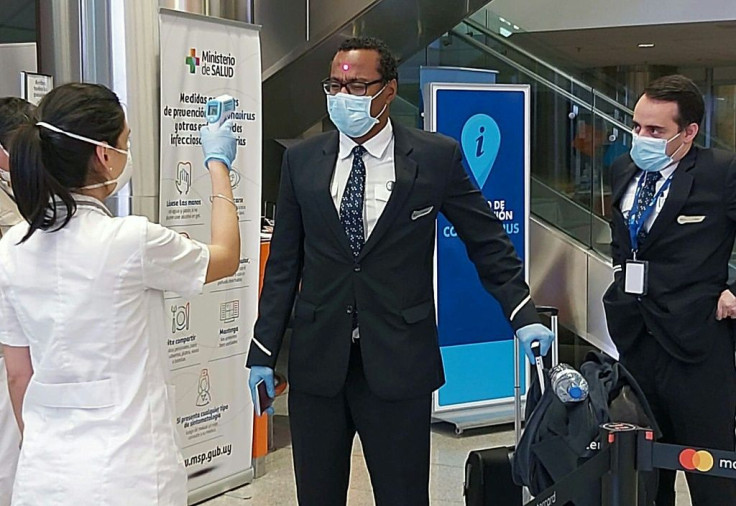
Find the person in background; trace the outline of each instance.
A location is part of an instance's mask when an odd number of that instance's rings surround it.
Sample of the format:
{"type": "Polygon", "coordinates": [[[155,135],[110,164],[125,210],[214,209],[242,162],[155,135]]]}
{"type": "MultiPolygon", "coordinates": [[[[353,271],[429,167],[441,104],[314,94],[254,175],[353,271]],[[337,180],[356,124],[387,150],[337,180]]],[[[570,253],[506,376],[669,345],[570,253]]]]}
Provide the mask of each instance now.
{"type": "MultiPolygon", "coordinates": [[[[0,238],[11,227],[23,221],[15,203],[10,182],[9,151],[13,132],[22,124],[31,122],[35,112],[35,107],[25,100],[15,97],[0,98],[0,238]]],[[[12,409],[7,384],[4,357],[0,346],[0,506],[6,506],[10,505],[12,489],[19,452],[20,440],[20,434],[12,409]]]]}
{"type": "Polygon", "coordinates": [[[168,289],[185,297],[200,293],[204,284],[234,274],[239,266],[240,244],[237,210],[233,201],[228,172],[236,153],[236,142],[229,123],[214,131],[205,128],[201,133],[204,158],[212,183],[211,244],[202,244],[138,216],[114,218],[102,202],[129,182],[131,174],[130,130],[117,96],[102,85],[74,83],[54,88],[40,102],[35,124],[21,126],[14,135],[10,156],[13,192],[24,222],[10,229],[0,242],[0,341],[4,347],[10,396],[23,439],[13,493],[12,506],[67,505],[187,505],[186,473],[176,441],[173,420],[173,392],[169,384],[163,292],[168,289]]]}
{"type": "Polygon", "coordinates": [[[288,149],[284,155],[274,231],[254,333],[247,361],[252,391],[261,379],[273,397],[273,369],[296,296],[289,362],[289,412],[298,498],[301,506],[344,506],[350,477],[351,450],[356,431],[360,438],[377,505],[416,506],[429,504],[430,426],[432,392],[445,383],[435,318],[433,272],[436,215],[441,211],[458,231],[486,289],[494,295],[530,357],[532,341],[540,341],[543,354],[548,350],[554,336],[540,323],[525,280],[523,266],[501,224],[464,169],[459,145],[447,137],[404,127],[389,120],[389,107],[397,93],[397,61],[384,43],[371,37],[345,40],[333,58],[329,77],[322,82],[330,117],[339,131],[320,134],[288,149]]]}
{"type": "MultiPolygon", "coordinates": [[[[736,233],[736,156],[732,152],[716,149],[703,149],[693,145],[705,112],[702,93],[688,77],[671,74],[649,83],[635,106],[633,117],[633,137],[630,153],[619,157],[612,166],[612,248],[614,279],[603,298],[609,332],[619,352],[622,364],[630,371],[643,390],[664,437],[661,442],[733,452],[735,447],[736,373],[732,319],[736,317],[736,285],[728,285],[729,263],[736,233]]],[[[693,506],[733,506],[736,502],[736,481],[693,473],[686,474],[693,506]]],[[[675,471],[660,471],[656,506],[675,506],[675,471]]]]}
{"type": "Polygon", "coordinates": [[[13,133],[20,125],[31,122],[34,116],[36,108],[27,101],[17,97],[2,97],[0,101],[0,237],[12,226],[19,223],[23,220],[19,213],[13,197],[10,182],[9,151],[13,133]]]}

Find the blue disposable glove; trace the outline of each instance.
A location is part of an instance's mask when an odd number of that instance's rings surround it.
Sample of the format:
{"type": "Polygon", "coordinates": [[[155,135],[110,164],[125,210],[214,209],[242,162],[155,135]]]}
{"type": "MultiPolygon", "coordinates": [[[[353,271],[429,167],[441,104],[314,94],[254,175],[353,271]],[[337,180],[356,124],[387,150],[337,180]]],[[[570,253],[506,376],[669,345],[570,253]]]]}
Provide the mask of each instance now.
{"type": "Polygon", "coordinates": [[[534,323],[524,326],[516,331],[516,335],[519,340],[526,355],[531,363],[535,363],[535,358],[530,345],[535,341],[540,342],[540,355],[545,356],[549,350],[554,339],[554,334],[545,326],[539,323],[534,323]]]}
{"type": "MultiPolygon", "coordinates": [[[[250,366],[249,386],[253,403],[256,399],[256,386],[261,379],[265,382],[267,391],[269,397],[275,398],[274,372],[272,368],[264,366],[250,366]]],[[[273,416],[274,412],[273,407],[269,407],[265,412],[273,416]]]]}
{"type": "Polygon", "coordinates": [[[227,166],[228,170],[232,170],[232,163],[236,157],[237,149],[237,141],[235,136],[232,131],[232,120],[226,120],[219,128],[214,131],[210,130],[210,125],[205,126],[200,129],[200,137],[204,154],[204,163],[206,168],[209,160],[217,160],[222,162],[227,166]]]}

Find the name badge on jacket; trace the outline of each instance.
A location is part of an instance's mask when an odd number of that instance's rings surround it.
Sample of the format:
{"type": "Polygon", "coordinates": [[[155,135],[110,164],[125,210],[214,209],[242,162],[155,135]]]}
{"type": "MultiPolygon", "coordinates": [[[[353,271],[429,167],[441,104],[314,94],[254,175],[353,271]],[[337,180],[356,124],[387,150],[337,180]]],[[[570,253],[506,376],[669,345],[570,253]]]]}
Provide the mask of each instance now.
{"type": "Polygon", "coordinates": [[[703,215],[679,215],[677,218],[677,223],[681,225],[701,223],[707,218],[703,215]]]}
{"type": "Polygon", "coordinates": [[[413,211],[411,216],[411,220],[414,221],[422,217],[429,215],[432,211],[434,207],[435,206],[430,206],[425,208],[413,211]]]}

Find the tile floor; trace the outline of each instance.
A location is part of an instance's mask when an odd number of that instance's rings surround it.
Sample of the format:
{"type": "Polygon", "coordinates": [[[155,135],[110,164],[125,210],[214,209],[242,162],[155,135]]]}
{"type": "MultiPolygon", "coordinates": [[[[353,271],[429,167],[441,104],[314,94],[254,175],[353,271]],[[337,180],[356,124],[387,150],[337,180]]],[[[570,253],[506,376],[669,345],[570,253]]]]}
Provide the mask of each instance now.
{"type": "MultiPolygon", "coordinates": [[[[466,431],[462,436],[456,436],[452,426],[445,424],[434,424],[432,431],[432,442],[430,488],[431,506],[463,506],[462,488],[464,477],[464,463],[469,450],[512,444],[513,434],[509,426],[466,431]]],[[[276,415],[274,419],[274,445],[276,449],[266,457],[266,474],[252,483],[229,492],[200,504],[207,506],[286,506],[297,505],[287,417],[276,415]]],[[[353,452],[353,463],[348,500],[349,506],[370,506],[374,504],[368,474],[357,437],[353,452]]],[[[683,477],[678,475],[678,497],[677,506],[690,506],[690,500],[683,477]]]]}

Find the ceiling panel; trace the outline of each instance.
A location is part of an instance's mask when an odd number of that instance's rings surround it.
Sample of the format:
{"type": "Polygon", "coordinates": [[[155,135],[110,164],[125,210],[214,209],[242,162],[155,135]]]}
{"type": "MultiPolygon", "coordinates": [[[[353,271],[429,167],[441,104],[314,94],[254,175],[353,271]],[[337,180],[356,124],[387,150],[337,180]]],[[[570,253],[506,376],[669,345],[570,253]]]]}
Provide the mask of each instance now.
{"type": "Polygon", "coordinates": [[[527,33],[515,33],[509,40],[536,54],[565,64],[583,68],[628,65],[709,66],[725,66],[736,65],[736,20],[723,22],[678,24],[611,28],[527,33]],[[655,47],[644,49],[636,46],[640,43],[654,43],[655,47]]]}

